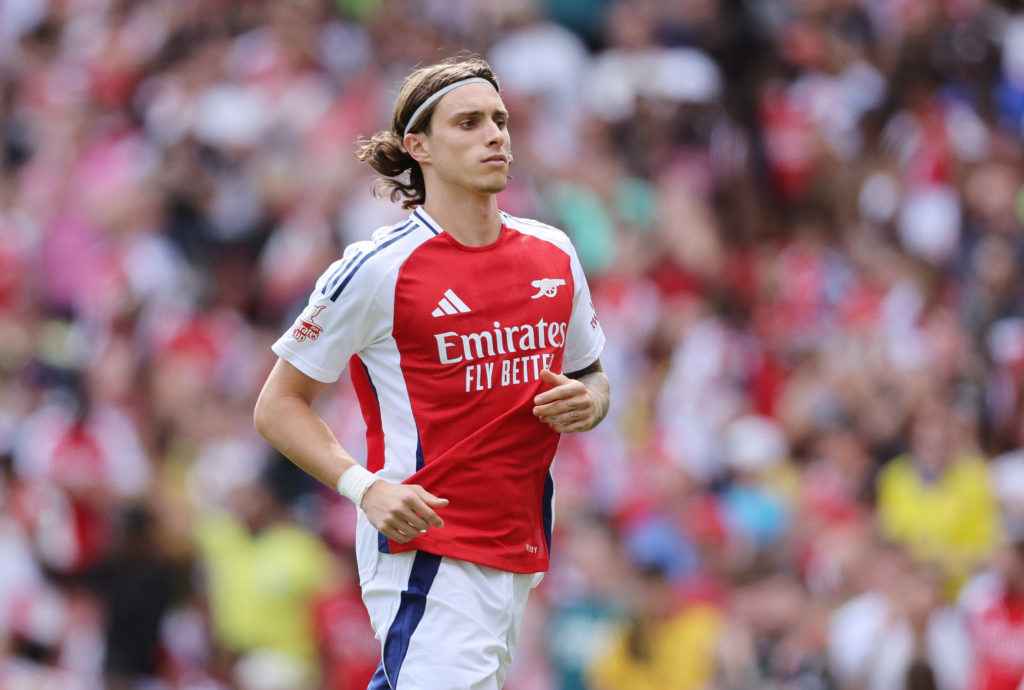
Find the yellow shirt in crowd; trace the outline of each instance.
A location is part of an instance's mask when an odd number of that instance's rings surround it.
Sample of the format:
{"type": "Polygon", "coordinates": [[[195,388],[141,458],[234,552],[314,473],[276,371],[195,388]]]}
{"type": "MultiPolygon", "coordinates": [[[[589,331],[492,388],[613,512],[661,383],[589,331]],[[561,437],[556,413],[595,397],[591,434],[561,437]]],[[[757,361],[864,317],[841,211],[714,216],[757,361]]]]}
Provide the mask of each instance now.
{"type": "Polygon", "coordinates": [[[715,669],[716,647],[722,621],[720,612],[710,606],[694,605],[686,608],[678,614],[656,625],[649,637],[649,654],[647,659],[638,659],[631,653],[628,630],[621,631],[609,648],[599,655],[591,674],[592,687],[602,690],[698,690],[705,687],[711,680],[715,669]]]}
{"type": "Polygon", "coordinates": [[[196,536],[205,572],[214,637],[223,648],[238,653],[258,649],[284,652],[311,668],[316,664],[316,649],[311,607],[312,600],[333,575],[333,556],[325,545],[313,535],[294,524],[278,523],[254,535],[236,517],[221,514],[207,518],[198,527],[196,536]]]}
{"type": "Polygon", "coordinates": [[[908,456],[900,456],[888,463],[879,474],[877,486],[878,519],[885,536],[906,547],[919,562],[941,564],[955,580],[962,580],[992,552],[998,538],[999,514],[986,465],[981,459],[969,456],[956,457],[942,474],[929,482],[914,467],[908,456]]]}

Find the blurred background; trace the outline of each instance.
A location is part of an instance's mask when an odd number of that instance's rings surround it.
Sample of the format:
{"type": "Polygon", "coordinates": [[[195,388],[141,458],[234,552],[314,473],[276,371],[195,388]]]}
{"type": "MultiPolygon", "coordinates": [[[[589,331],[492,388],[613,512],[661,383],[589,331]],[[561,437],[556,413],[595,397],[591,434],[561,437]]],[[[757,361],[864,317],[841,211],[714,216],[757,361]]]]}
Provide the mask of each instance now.
{"type": "MultiPolygon", "coordinates": [[[[554,468],[558,490],[552,569],[530,601],[509,690],[1017,689],[1024,671],[1024,6],[1007,0],[0,0],[0,689],[363,689],[380,656],[359,598],[351,550],[355,508],[275,454],[252,428],[251,409],[273,358],[268,346],[292,323],[317,277],[345,246],[407,213],[371,195],[373,172],[353,159],[354,139],[387,127],[398,85],[410,69],[466,49],[486,57],[497,70],[509,110],[515,165],[501,207],[566,229],[579,251],[609,343],[602,359],[613,384],[612,412],[596,431],[563,438],[554,468]]],[[[363,457],[363,422],[345,377],[317,405],[347,448],[363,457]]]]}

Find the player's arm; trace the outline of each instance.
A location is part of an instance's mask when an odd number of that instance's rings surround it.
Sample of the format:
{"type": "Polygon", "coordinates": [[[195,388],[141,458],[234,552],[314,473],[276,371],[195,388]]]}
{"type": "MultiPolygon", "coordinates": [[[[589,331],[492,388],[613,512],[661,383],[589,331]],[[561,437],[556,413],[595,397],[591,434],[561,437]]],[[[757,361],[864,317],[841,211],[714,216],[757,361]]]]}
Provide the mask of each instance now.
{"type": "MultiPolygon", "coordinates": [[[[343,473],[359,466],[356,460],[344,449],[328,426],[311,406],[327,385],[308,376],[283,359],[279,359],[265,382],[254,409],[254,423],[258,431],[280,452],[313,477],[333,488],[337,487],[343,473]]],[[[407,542],[429,526],[443,526],[443,522],[434,509],[447,505],[447,500],[437,498],[419,486],[396,484],[380,480],[373,480],[358,502],[375,528],[396,541],[407,542]]]]}
{"type": "Polygon", "coordinates": [[[610,390],[609,381],[598,358],[584,369],[564,375],[545,370],[541,372],[541,379],[552,386],[552,389],[535,396],[533,414],[549,425],[554,430],[560,433],[587,431],[598,425],[607,414],[610,402],[610,390]]]}

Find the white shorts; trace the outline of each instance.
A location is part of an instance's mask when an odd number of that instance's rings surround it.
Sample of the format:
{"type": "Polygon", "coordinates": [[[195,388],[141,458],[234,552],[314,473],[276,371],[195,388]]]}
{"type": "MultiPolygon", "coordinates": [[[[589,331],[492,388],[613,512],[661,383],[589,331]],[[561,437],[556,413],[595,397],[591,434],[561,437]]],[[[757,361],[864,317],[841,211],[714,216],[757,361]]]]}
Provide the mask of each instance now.
{"type": "Polygon", "coordinates": [[[418,551],[395,554],[380,553],[364,541],[357,549],[363,598],[377,638],[382,643],[382,662],[369,686],[369,690],[500,690],[509,671],[529,593],[542,579],[543,573],[516,574],[455,559],[418,551]]]}

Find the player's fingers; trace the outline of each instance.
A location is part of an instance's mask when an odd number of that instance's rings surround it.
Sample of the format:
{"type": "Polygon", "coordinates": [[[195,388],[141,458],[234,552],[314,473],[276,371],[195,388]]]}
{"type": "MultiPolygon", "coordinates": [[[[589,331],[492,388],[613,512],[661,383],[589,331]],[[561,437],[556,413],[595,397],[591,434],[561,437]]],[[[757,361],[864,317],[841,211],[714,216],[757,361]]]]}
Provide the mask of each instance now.
{"type": "Polygon", "coordinates": [[[562,423],[568,419],[568,415],[559,414],[558,408],[549,408],[547,415],[543,414],[543,410],[541,416],[542,420],[549,424],[557,424],[562,423]]]}
{"type": "Polygon", "coordinates": [[[401,543],[406,543],[423,532],[429,527],[429,523],[423,518],[411,511],[403,513],[397,513],[389,520],[381,531],[386,536],[401,543]]]}
{"type": "Polygon", "coordinates": [[[555,404],[560,413],[569,418],[578,419],[587,414],[592,406],[590,398],[584,396],[580,396],[563,402],[555,404]]]}
{"type": "Polygon", "coordinates": [[[571,397],[581,392],[586,388],[579,382],[560,374],[554,374],[548,370],[544,370],[540,373],[542,379],[553,386],[551,389],[538,394],[534,400],[535,405],[541,405],[565,398],[571,397]]]}
{"type": "Polygon", "coordinates": [[[400,543],[405,543],[411,540],[413,536],[419,532],[408,528],[410,532],[407,532],[396,525],[389,525],[387,529],[381,531],[389,538],[400,543]]]}
{"type": "Polygon", "coordinates": [[[414,485],[413,487],[416,492],[413,507],[416,513],[430,525],[437,527],[443,527],[444,523],[440,516],[435,512],[434,508],[441,508],[447,506],[449,502],[448,499],[439,498],[420,486],[414,485]]]}
{"type": "Polygon", "coordinates": [[[557,404],[564,405],[573,400],[578,404],[583,400],[589,397],[588,392],[584,384],[575,380],[568,380],[568,382],[550,390],[538,394],[534,399],[534,403],[537,407],[549,404],[557,404]]]}
{"type": "Polygon", "coordinates": [[[541,380],[553,386],[558,386],[572,380],[562,374],[557,374],[547,369],[543,369],[540,374],[541,380]]]}
{"type": "Polygon", "coordinates": [[[535,404],[534,410],[534,414],[538,416],[551,416],[562,412],[566,412],[581,406],[581,398],[574,396],[568,396],[565,398],[558,398],[539,404],[535,404]],[[569,407],[569,402],[575,402],[574,407],[569,407]]]}
{"type": "Polygon", "coordinates": [[[425,495],[421,496],[427,504],[434,508],[442,508],[450,504],[448,499],[438,497],[433,495],[428,492],[424,491],[425,495]]]}
{"type": "Polygon", "coordinates": [[[559,433],[567,433],[587,430],[591,427],[594,421],[592,415],[581,415],[578,417],[573,417],[565,415],[553,417],[547,422],[553,430],[559,433]]]}
{"type": "Polygon", "coordinates": [[[556,426],[552,426],[553,429],[559,433],[571,433],[585,431],[591,427],[586,423],[571,423],[569,424],[561,424],[556,426]]]}
{"type": "Polygon", "coordinates": [[[415,534],[425,531],[430,525],[427,519],[416,513],[412,513],[412,515],[407,517],[405,521],[406,524],[401,526],[402,530],[405,531],[412,530],[414,535],[415,534]]]}
{"type": "Polygon", "coordinates": [[[592,402],[587,396],[579,396],[568,400],[562,400],[552,403],[535,407],[533,412],[535,416],[546,418],[557,417],[561,419],[580,419],[589,414],[592,407],[592,402]]]}
{"type": "Polygon", "coordinates": [[[542,407],[546,405],[557,404],[558,401],[572,397],[572,393],[563,388],[549,390],[534,397],[534,403],[536,407],[542,407]]]}

